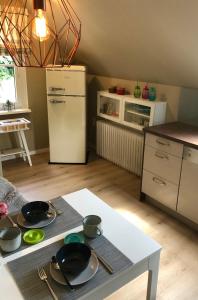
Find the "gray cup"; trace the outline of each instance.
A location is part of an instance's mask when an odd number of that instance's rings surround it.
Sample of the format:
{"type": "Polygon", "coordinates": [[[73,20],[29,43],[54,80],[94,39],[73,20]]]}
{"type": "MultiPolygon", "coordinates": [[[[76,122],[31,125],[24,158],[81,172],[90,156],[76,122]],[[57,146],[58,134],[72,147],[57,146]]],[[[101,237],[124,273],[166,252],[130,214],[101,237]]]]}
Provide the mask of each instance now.
{"type": "Polygon", "coordinates": [[[14,251],[20,247],[21,243],[21,230],[17,227],[7,227],[9,228],[4,228],[0,229],[0,248],[5,252],[10,252],[14,251]]]}
{"type": "Polygon", "coordinates": [[[102,229],[101,224],[102,226],[102,221],[100,217],[96,215],[87,215],[83,220],[83,233],[89,238],[95,238],[101,235],[102,233],[102,229]]]}

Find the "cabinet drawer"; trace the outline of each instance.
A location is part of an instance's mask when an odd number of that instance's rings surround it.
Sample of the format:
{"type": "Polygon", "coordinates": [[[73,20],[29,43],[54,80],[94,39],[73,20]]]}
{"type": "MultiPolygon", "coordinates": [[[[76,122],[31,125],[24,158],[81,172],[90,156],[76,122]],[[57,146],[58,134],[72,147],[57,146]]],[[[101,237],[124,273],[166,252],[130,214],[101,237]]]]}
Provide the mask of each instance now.
{"type": "Polygon", "coordinates": [[[175,156],[182,157],[183,153],[183,145],[179,143],[171,141],[171,140],[163,138],[160,137],[152,134],[148,134],[147,132],[146,136],[145,143],[146,144],[155,148],[166,152],[175,156]]]}
{"type": "Polygon", "coordinates": [[[183,159],[186,161],[194,163],[198,165],[198,150],[193,148],[188,147],[184,147],[184,150],[183,159]]]}
{"type": "Polygon", "coordinates": [[[158,150],[147,145],[145,146],[144,161],[144,169],[162,177],[169,181],[175,184],[179,184],[180,174],[181,169],[182,159],[171,155],[163,151],[159,150],[158,150]]]}
{"type": "Polygon", "coordinates": [[[178,191],[178,186],[169,182],[162,178],[144,170],[143,173],[142,188],[142,192],[166,206],[174,210],[176,210],[178,191]]]}

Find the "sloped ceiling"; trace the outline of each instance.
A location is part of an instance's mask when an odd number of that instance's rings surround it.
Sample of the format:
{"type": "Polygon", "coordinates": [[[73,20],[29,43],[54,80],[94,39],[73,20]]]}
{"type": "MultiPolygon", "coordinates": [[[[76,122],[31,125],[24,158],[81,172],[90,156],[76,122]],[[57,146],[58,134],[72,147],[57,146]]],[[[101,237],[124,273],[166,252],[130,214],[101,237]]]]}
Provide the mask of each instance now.
{"type": "Polygon", "coordinates": [[[78,13],[82,22],[82,38],[77,55],[77,61],[87,65],[90,73],[100,75],[119,78],[155,82],[181,86],[198,88],[198,0],[192,0],[188,1],[186,0],[69,0],[78,13]]]}

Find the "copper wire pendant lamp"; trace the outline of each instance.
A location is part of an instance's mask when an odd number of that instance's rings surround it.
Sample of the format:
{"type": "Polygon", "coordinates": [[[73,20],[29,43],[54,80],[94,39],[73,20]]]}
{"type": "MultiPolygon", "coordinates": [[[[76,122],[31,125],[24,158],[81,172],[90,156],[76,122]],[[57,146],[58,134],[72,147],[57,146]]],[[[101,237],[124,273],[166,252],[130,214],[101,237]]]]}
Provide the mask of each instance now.
{"type": "Polygon", "coordinates": [[[48,67],[56,65],[62,66],[66,65],[70,65],[79,45],[81,33],[81,23],[73,8],[67,0],[2,0],[0,3],[0,52],[9,54],[12,58],[16,66],[23,67],[48,67]]]}

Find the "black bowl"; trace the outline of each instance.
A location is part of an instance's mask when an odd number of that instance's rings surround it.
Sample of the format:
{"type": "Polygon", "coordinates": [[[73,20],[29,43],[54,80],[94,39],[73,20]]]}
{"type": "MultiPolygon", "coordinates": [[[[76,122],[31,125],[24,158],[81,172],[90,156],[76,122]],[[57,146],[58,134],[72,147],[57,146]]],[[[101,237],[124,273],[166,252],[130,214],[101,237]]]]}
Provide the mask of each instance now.
{"type": "Polygon", "coordinates": [[[45,202],[39,201],[33,201],[35,202],[31,202],[24,205],[21,210],[23,217],[29,222],[35,224],[33,223],[37,223],[40,221],[46,218],[49,208],[49,204],[45,202]]]}
{"type": "Polygon", "coordinates": [[[89,247],[84,244],[80,243],[69,243],[60,248],[56,255],[56,259],[62,272],[68,274],[77,275],[81,273],[88,265],[91,255],[91,251],[89,247]]]}

